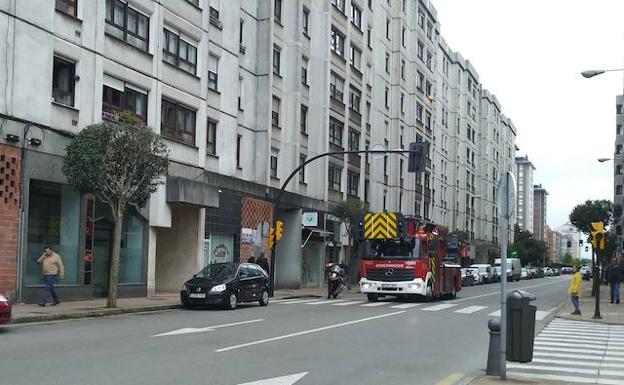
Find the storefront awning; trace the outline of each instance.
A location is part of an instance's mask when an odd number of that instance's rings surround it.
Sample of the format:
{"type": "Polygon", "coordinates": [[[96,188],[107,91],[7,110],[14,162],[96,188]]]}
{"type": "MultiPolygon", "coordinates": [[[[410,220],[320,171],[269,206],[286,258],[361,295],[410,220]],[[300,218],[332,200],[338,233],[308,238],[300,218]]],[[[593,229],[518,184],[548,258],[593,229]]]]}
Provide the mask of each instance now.
{"type": "Polygon", "coordinates": [[[334,232],[332,232],[322,229],[314,227],[302,227],[302,230],[308,230],[309,232],[308,236],[304,242],[301,246],[301,248],[304,248],[312,236],[315,234],[322,238],[326,238],[332,236],[334,232]]]}

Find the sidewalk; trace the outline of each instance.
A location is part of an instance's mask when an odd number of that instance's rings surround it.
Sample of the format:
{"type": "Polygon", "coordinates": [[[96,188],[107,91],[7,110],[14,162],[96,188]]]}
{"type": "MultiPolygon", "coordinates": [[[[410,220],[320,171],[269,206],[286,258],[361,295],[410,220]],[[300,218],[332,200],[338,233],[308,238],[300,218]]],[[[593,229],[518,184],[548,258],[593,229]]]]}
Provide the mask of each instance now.
{"type": "Polygon", "coordinates": [[[564,319],[593,322],[616,325],[624,325],[624,300],[619,304],[610,304],[610,290],[608,285],[600,285],[600,311],[602,318],[601,320],[593,320],[595,305],[595,298],[591,296],[591,283],[585,287],[584,295],[580,298],[581,316],[569,314],[574,310],[573,305],[569,302],[557,312],[556,317],[564,319]]]}
{"type": "MultiPolygon", "coordinates": [[[[56,306],[41,307],[36,304],[14,304],[12,312],[12,323],[15,324],[52,321],[116,315],[133,313],[168,310],[181,307],[179,293],[160,293],[150,297],[122,298],[118,299],[118,308],[106,308],[106,298],[82,301],[74,301],[62,302],[56,306]]],[[[275,290],[273,299],[308,298],[320,298],[326,296],[327,288],[305,288],[293,290],[275,290]]]]}
{"type": "Polygon", "coordinates": [[[523,378],[507,378],[507,380],[502,380],[497,376],[482,376],[475,379],[468,384],[471,385],[500,385],[504,384],[521,385],[576,385],[576,382],[554,381],[543,380],[543,379],[538,380],[534,380],[523,378]]]}

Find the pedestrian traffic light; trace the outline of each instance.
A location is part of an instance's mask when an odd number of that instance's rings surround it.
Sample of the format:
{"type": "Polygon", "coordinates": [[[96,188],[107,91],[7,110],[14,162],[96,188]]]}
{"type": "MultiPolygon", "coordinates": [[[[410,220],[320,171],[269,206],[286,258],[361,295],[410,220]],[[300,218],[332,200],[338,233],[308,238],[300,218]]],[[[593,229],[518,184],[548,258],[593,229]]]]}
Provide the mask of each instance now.
{"type": "Polygon", "coordinates": [[[603,222],[592,222],[592,226],[593,230],[591,233],[592,245],[595,249],[604,250],[605,245],[604,236],[604,226],[603,222]]]}
{"type": "Polygon", "coordinates": [[[283,229],[283,222],[279,220],[276,221],[275,236],[275,240],[279,241],[280,240],[282,239],[283,229]]]}
{"type": "Polygon", "coordinates": [[[428,156],[429,152],[429,142],[411,142],[409,147],[408,166],[408,172],[414,173],[421,172],[425,171],[426,160],[428,156]]]}
{"type": "Polygon", "coordinates": [[[270,250],[272,250],[274,246],[275,242],[275,229],[271,228],[269,233],[269,237],[268,244],[270,250]]]}

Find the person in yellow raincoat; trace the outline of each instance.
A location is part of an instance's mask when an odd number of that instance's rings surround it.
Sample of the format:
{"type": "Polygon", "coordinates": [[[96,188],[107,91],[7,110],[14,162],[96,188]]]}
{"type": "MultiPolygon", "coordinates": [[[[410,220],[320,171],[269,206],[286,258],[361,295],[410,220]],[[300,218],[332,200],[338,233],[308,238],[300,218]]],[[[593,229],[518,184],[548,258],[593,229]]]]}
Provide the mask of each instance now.
{"type": "Polygon", "coordinates": [[[571,298],[571,301],[575,308],[575,311],[570,314],[577,315],[581,315],[579,300],[582,290],[582,275],[578,270],[578,266],[573,266],[573,273],[569,283],[568,292],[571,298]]]}

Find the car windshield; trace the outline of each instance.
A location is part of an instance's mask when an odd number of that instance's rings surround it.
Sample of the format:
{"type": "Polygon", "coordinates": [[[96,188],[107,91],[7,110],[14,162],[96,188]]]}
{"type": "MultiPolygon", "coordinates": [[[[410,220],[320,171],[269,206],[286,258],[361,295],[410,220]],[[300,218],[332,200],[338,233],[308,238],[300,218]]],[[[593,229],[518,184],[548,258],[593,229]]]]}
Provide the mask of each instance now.
{"type": "Polygon", "coordinates": [[[421,252],[421,242],[418,242],[414,239],[374,239],[367,242],[366,259],[418,259],[421,252]]]}
{"type": "Polygon", "coordinates": [[[207,278],[215,281],[222,282],[226,281],[234,277],[237,271],[238,264],[234,263],[220,263],[208,265],[195,275],[196,277],[203,278],[207,278]]]}

